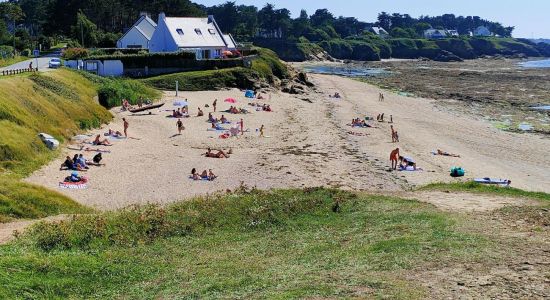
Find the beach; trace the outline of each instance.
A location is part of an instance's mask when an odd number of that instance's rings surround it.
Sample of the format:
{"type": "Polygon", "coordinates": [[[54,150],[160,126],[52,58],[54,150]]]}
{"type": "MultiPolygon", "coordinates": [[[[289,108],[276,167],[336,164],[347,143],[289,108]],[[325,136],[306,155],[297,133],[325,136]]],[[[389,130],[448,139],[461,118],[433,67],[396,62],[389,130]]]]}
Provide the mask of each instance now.
{"type": "MultiPolygon", "coordinates": [[[[92,168],[83,174],[90,179],[87,190],[59,189],[57,184],[71,172],[58,170],[65,156],[81,152],[64,148],[60,157],[33,174],[25,180],[61,192],[83,204],[103,210],[111,210],[135,204],[156,203],[164,204],[220,191],[233,190],[242,185],[261,189],[324,186],[361,191],[382,192],[402,192],[433,182],[463,181],[481,177],[510,179],[513,187],[534,191],[550,192],[550,159],[546,152],[550,147],[550,140],[537,135],[506,132],[494,128],[490,122],[430,99],[408,97],[382,90],[372,85],[347,78],[328,75],[308,75],[317,88],[302,95],[292,95],[272,91],[266,99],[255,102],[270,104],[274,112],[255,111],[245,115],[224,114],[232,123],[244,118],[244,128],[250,130],[242,136],[225,139],[218,138],[223,132],[208,131],[207,114],[211,112],[213,99],[218,99],[218,111],[228,109],[231,104],[222,101],[230,96],[237,99],[236,106],[253,110],[241,90],[183,92],[176,98],[173,92],[166,92],[161,101],[167,103],[159,110],[153,110],[151,115],[120,112],[120,108],[113,108],[114,122],[88,134],[104,134],[109,128],[122,131],[122,117],[130,123],[128,139],[112,139],[113,146],[99,148],[111,150],[103,156],[106,166],[92,168]],[[402,156],[413,157],[421,171],[413,172],[390,171],[389,153],[398,146],[402,156]],[[185,129],[180,137],[176,135],[176,119],[168,118],[176,99],[189,101],[191,118],[182,119],[185,129]],[[347,126],[353,118],[375,117],[384,112],[386,122],[370,122],[375,128],[354,128],[347,126]],[[199,171],[211,169],[219,177],[214,181],[194,181],[189,178],[192,167],[199,171]],[[205,158],[207,147],[234,151],[229,159],[205,158]],[[465,178],[453,179],[448,175],[452,166],[462,166],[466,171],[465,178]],[[389,118],[391,114],[401,142],[392,144],[389,118]],[[435,156],[430,152],[438,149],[458,154],[460,158],[435,156]],[[265,124],[267,137],[261,138],[256,130],[265,124]],[[204,110],[205,117],[196,117],[198,106],[204,110]],[[378,101],[379,92],[385,93],[385,102],[378,101]],[[336,91],[342,95],[341,99],[330,98],[336,91]]],[[[83,152],[89,160],[96,153],[83,152]]],[[[213,115],[219,119],[222,113],[218,112],[213,115]]]]}

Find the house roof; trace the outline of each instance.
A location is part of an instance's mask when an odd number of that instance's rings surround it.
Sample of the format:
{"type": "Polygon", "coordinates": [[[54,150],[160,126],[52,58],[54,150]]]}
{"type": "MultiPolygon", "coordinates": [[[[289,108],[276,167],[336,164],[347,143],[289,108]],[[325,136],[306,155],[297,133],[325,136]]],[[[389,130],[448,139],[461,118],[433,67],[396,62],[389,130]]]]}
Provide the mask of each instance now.
{"type": "Polygon", "coordinates": [[[428,29],[423,32],[427,35],[433,35],[437,34],[442,35],[446,35],[447,33],[447,31],[446,30],[438,29],[428,29]]]}
{"type": "Polygon", "coordinates": [[[232,49],[238,48],[236,46],[236,43],[231,34],[224,34],[223,37],[227,44],[227,48],[232,49]]]}
{"type": "Polygon", "coordinates": [[[212,17],[203,18],[166,17],[164,20],[168,30],[179,48],[213,47],[226,47],[226,42],[216,23],[212,17]]]}
{"type": "Polygon", "coordinates": [[[120,41],[134,28],[144,36],[147,40],[151,40],[153,34],[157,26],[157,24],[149,17],[145,15],[140,17],[132,27],[128,29],[125,33],[119,40],[120,41]]]}

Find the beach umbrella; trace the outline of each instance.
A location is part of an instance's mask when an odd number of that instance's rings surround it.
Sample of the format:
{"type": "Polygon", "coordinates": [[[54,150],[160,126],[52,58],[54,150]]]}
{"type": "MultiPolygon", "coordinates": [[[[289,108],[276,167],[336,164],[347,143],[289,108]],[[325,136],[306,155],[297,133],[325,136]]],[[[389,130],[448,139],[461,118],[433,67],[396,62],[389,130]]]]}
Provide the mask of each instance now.
{"type": "Polygon", "coordinates": [[[173,104],[173,106],[179,106],[184,107],[188,106],[188,102],[187,101],[177,100],[179,101],[175,101],[173,104]]]}
{"type": "Polygon", "coordinates": [[[228,98],[223,101],[225,102],[232,103],[236,103],[237,101],[236,99],[232,98],[228,98]]]}

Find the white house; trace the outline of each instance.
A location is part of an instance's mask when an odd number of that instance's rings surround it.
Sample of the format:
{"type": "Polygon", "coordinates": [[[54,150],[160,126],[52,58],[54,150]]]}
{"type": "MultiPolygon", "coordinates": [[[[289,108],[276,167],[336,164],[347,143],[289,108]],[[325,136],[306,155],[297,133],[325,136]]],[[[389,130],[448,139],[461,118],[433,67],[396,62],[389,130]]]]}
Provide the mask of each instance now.
{"type": "Polygon", "coordinates": [[[446,38],[448,37],[448,33],[447,30],[437,29],[428,29],[424,31],[424,37],[428,39],[441,39],[446,38]]]}
{"type": "Polygon", "coordinates": [[[123,63],[119,60],[85,60],[83,64],[83,70],[94,73],[100,76],[109,77],[118,77],[123,76],[124,72],[124,68],[123,63]]]}
{"type": "Polygon", "coordinates": [[[226,47],[229,51],[238,49],[237,48],[237,44],[232,35],[230,34],[225,34],[223,35],[225,42],[226,40],[227,45],[226,47]]]}
{"type": "Polygon", "coordinates": [[[157,25],[150,17],[145,14],[143,14],[138,20],[117,42],[117,48],[137,48],[148,49],[150,41],[157,26],[157,25]]]}
{"type": "Polygon", "coordinates": [[[493,35],[491,31],[485,26],[480,26],[476,28],[473,33],[474,36],[491,36],[493,35]]]}
{"type": "Polygon", "coordinates": [[[449,35],[453,37],[457,37],[459,36],[459,32],[456,30],[449,30],[447,31],[449,35]]]}
{"type": "Polygon", "coordinates": [[[175,52],[179,51],[194,52],[197,59],[208,59],[221,58],[223,51],[234,49],[236,46],[232,38],[226,40],[226,36],[222,33],[213,16],[209,16],[205,18],[166,17],[164,13],[160,13],[157,27],[154,32],[149,45],[149,50],[151,53],[158,52],[175,52]]]}
{"type": "Polygon", "coordinates": [[[383,28],[381,27],[371,27],[367,29],[369,30],[368,31],[375,34],[376,35],[382,38],[386,38],[389,37],[389,33],[383,28]]]}

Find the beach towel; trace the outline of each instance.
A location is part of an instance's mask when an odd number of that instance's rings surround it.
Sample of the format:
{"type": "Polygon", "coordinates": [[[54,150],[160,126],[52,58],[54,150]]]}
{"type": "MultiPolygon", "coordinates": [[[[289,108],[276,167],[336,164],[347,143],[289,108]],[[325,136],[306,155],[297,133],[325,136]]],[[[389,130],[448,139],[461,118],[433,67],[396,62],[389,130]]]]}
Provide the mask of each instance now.
{"type": "Polygon", "coordinates": [[[204,181],[209,182],[214,180],[210,180],[206,177],[201,177],[201,179],[199,180],[195,180],[191,174],[189,177],[190,180],[197,181],[204,181]]]}
{"type": "Polygon", "coordinates": [[[59,188],[70,189],[86,189],[87,187],[88,179],[84,177],[83,177],[81,181],[79,182],[59,182],[59,188]]]}
{"type": "Polygon", "coordinates": [[[510,180],[504,179],[499,179],[486,177],[484,178],[478,178],[474,179],[474,182],[482,184],[488,184],[505,186],[509,186],[511,182],[510,180]]]}
{"type": "Polygon", "coordinates": [[[221,135],[218,137],[222,139],[226,139],[232,136],[230,135],[232,134],[227,133],[225,133],[221,135]]]}
{"type": "Polygon", "coordinates": [[[399,171],[408,172],[412,172],[423,171],[423,169],[422,168],[418,168],[414,169],[414,167],[410,166],[408,166],[404,167],[400,166],[399,171]]]}

